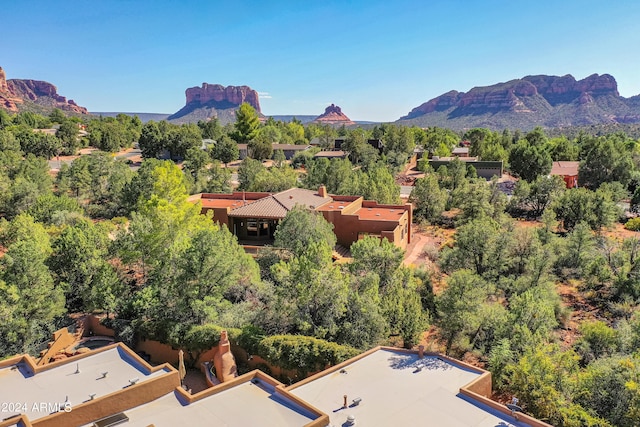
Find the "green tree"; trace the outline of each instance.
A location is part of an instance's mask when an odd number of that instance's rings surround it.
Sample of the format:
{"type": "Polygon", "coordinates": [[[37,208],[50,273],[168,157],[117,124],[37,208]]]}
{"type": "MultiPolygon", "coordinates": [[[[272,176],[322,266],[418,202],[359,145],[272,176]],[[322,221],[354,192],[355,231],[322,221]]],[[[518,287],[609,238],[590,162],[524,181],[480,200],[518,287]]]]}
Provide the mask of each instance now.
{"type": "Polygon", "coordinates": [[[353,261],[349,266],[352,273],[357,276],[361,276],[374,272],[378,275],[380,286],[384,289],[392,280],[396,272],[402,263],[404,256],[404,251],[386,239],[381,239],[372,236],[368,236],[352,244],[350,249],[353,257],[353,261]]]}
{"type": "Polygon", "coordinates": [[[53,222],[54,218],[61,213],[76,213],[81,215],[85,212],[77,201],[65,195],[58,196],[51,193],[47,193],[38,197],[33,205],[28,209],[28,213],[33,216],[36,221],[49,224],[53,222]]]}
{"type": "Polygon", "coordinates": [[[4,109],[0,109],[0,130],[2,130],[8,127],[12,124],[12,120],[10,115],[4,109]]]}
{"type": "Polygon", "coordinates": [[[311,244],[322,242],[332,249],[336,243],[336,237],[333,231],[333,225],[325,220],[321,214],[301,206],[296,206],[289,211],[285,217],[278,225],[274,237],[275,237],[274,246],[289,249],[295,256],[300,256],[311,244]]]}
{"type": "Polygon", "coordinates": [[[204,183],[201,189],[203,192],[216,193],[228,193],[232,191],[231,180],[231,170],[227,168],[223,168],[219,161],[212,162],[204,175],[205,176],[204,183]]]}
{"type": "Polygon", "coordinates": [[[330,365],[334,365],[342,362],[358,354],[358,350],[349,346],[344,346],[311,337],[296,335],[279,335],[265,338],[259,343],[259,354],[272,363],[285,369],[295,370],[299,372],[301,378],[310,373],[319,371],[330,365]]]}
{"type": "Polygon", "coordinates": [[[637,384],[640,376],[640,369],[637,358],[617,355],[610,357],[605,357],[591,363],[581,375],[575,400],[585,407],[590,409],[609,422],[613,426],[629,427],[636,426],[640,420],[637,404],[640,396],[637,384]]]}
{"type": "Polygon", "coordinates": [[[625,140],[617,137],[613,135],[605,137],[583,137],[581,143],[581,151],[580,156],[581,160],[578,179],[582,186],[592,189],[597,189],[602,183],[617,181],[626,186],[631,178],[631,173],[634,169],[633,163],[630,153],[626,150],[625,140]]]}
{"type": "Polygon", "coordinates": [[[239,151],[237,143],[232,139],[228,136],[224,135],[216,142],[211,152],[211,158],[219,160],[226,165],[230,162],[237,160],[239,157],[239,151]]]}
{"type": "Polygon", "coordinates": [[[230,135],[238,144],[245,144],[255,139],[257,135],[259,126],[259,119],[258,114],[254,108],[248,103],[243,103],[236,112],[236,121],[234,127],[234,132],[230,135]]]}
{"type": "Polygon", "coordinates": [[[238,190],[247,190],[252,187],[256,177],[265,169],[261,162],[247,157],[240,164],[238,171],[238,177],[239,185],[238,190]]]}
{"type": "Polygon", "coordinates": [[[441,266],[447,273],[453,273],[459,269],[470,269],[480,276],[491,277],[498,277],[506,267],[507,261],[505,253],[510,235],[495,221],[486,217],[482,217],[473,220],[458,228],[455,238],[455,244],[453,248],[445,249],[441,256],[441,266]]]}
{"type": "Polygon", "coordinates": [[[562,222],[564,229],[568,231],[572,230],[578,222],[585,222],[594,230],[599,230],[603,227],[610,226],[619,214],[620,209],[612,198],[612,193],[604,189],[600,189],[594,192],[584,188],[573,188],[563,192],[556,200],[553,206],[555,212],[558,220],[562,222]]]}
{"type": "Polygon", "coordinates": [[[583,361],[589,362],[604,356],[611,356],[617,351],[619,340],[618,332],[601,321],[596,320],[594,321],[586,321],[580,325],[579,330],[582,335],[576,345],[576,350],[582,357],[583,361]]]}
{"type": "Polygon", "coordinates": [[[66,304],[69,312],[87,311],[111,308],[103,306],[105,299],[104,293],[98,300],[94,297],[99,290],[109,289],[117,296],[116,290],[121,287],[114,269],[108,262],[109,257],[108,253],[110,242],[107,229],[93,224],[87,220],[82,220],[75,225],[66,227],[53,244],[53,253],[49,263],[52,270],[60,287],[66,290],[66,304]]]}
{"type": "MultiPolygon", "coordinates": [[[[547,150],[546,146],[541,144],[533,144],[525,140],[521,140],[512,149],[509,156],[509,163],[512,171],[521,178],[529,181],[533,181],[539,176],[544,175],[548,175],[551,170],[552,164],[551,156],[547,150]]],[[[532,140],[538,140],[532,136],[532,140]]]]}
{"type": "Polygon", "coordinates": [[[56,137],[58,137],[62,144],[62,153],[68,155],[74,155],[80,146],[80,143],[78,135],[79,129],[77,123],[71,120],[66,120],[61,122],[60,126],[56,133],[56,137]]]}
{"type": "Polygon", "coordinates": [[[138,142],[143,158],[157,158],[161,156],[165,148],[164,136],[159,125],[153,121],[148,121],[142,128],[140,137],[138,142]]]}
{"type": "Polygon", "coordinates": [[[284,166],[285,164],[286,158],[284,153],[283,150],[279,149],[274,152],[273,158],[274,162],[274,166],[280,168],[284,166]]]}
{"type": "Polygon", "coordinates": [[[580,151],[580,147],[574,142],[576,141],[571,141],[564,136],[556,138],[549,139],[550,151],[551,156],[554,161],[574,161],[578,160],[580,151]]]}
{"type": "Polygon", "coordinates": [[[280,192],[296,186],[298,177],[298,174],[289,165],[281,168],[273,167],[268,169],[264,168],[256,175],[252,183],[248,188],[249,191],[266,192],[280,192]]]}
{"type": "Polygon", "coordinates": [[[414,215],[418,218],[423,218],[429,221],[437,220],[445,209],[448,196],[447,192],[439,187],[437,177],[433,174],[427,174],[425,177],[417,180],[411,193],[409,201],[415,204],[414,215]]]}
{"type": "Polygon", "coordinates": [[[565,188],[565,184],[560,176],[539,176],[532,183],[522,180],[518,181],[514,190],[513,196],[510,202],[510,206],[512,210],[519,210],[528,212],[533,217],[540,217],[547,207],[551,206],[554,201],[561,195],[565,188]]]}
{"type": "Polygon", "coordinates": [[[486,283],[478,276],[467,270],[457,270],[450,276],[445,289],[436,299],[436,305],[439,317],[438,322],[443,337],[446,341],[446,354],[449,354],[455,341],[463,332],[478,326],[479,319],[478,315],[482,302],[486,299],[488,292],[486,283]]]}
{"type": "Polygon", "coordinates": [[[6,356],[28,352],[33,353],[37,344],[47,337],[56,321],[64,312],[64,296],[61,288],[56,288],[45,262],[51,251],[49,239],[42,225],[33,222],[32,218],[28,216],[16,217],[5,233],[6,252],[0,261],[0,355],[6,356]]]}
{"type": "Polygon", "coordinates": [[[273,154],[273,147],[271,142],[265,141],[261,139],[254,139],[249,141],[247,149],[250,156],[251,157],[257,160],[265,160],[271,158],[273,154]]]}
{"type": "Polygon", "coordinates": [[[421,297],[418,291],[418,280],[411,270],[406,268],[400,267],[396,272],[393,280],[384,290],[382,297],[381,304],[383,313],[390,327],[392,333],[398,334],[402,338],[403,344],[406,348],[410,348],[419,342],[421,335],[428,326],[427,319],[427,313],[423,312],[421,297]]]}
{"type": "Polygon", "coordinates": [[[536,347],[528,349],[517,363],[508,367],[508,386],[510,391],[519,398],[521,406],[535,417],[559,426],[611,426],[605,421],[592,415],[579,405],[572,402],[571,397],[572,384],[571,380],[578,373],[577,355],[570,351],[561,351],[557,345],[541,344],[536,347]]]}
{"type": "Polygon", "coordinates": [[[217,117],[212,118],[205,121],[198,121],[197,125],[201,130],[203,138],[207,139],[211,139],[217,142],[219,142],[222,137],[225,136],[224,130],[219,121],[217,117]]]}

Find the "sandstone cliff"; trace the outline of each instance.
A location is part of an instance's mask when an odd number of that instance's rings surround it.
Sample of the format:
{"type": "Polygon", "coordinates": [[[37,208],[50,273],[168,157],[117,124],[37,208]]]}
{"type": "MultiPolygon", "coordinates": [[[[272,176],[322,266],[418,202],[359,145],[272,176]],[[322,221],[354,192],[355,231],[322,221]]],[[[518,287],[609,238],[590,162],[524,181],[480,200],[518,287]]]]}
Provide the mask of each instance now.
{"type": "Polygon", "coordinates": [[[51,111],[56,107],[64,111],[79,114],[88,114],[87,109],[79,106],[72,100],[68,100],[57,93],[57,88],[53,84],[43,81],[24,79],[14,79],[6,80],[6,74],[0,66],[0,107],[13,112],[18,112],[24,110],[34,111],[45,114],[51,111]]]}
{"type": "Polygon", "coordinates": [[[223,123],[235,121],[234,111],[243,103],[249,103],[259,114],[261,113],[258,93],[254,90],[247,86],[224,86],[217,84],[202,83],[202,87],[193,87],[186,89],[185,93],[186,97],[186,105],[177,112],[167,118],[171,121],[180,123],[189,122],[194,122],[212,117],[216,117],[223,123]]]}
{"type": "Polygon", "coordinates": [[[326,108],[324,113],[313,120],[313,122],[322,124],[339,125],[343,125],[347,126],[356,124],[352,121],[342,112],[341,107],[332,104],[326,108]]]}
{"type": "Polygon", "coordinates": [[[577,80],[571,75],[557,76],[536,75],[484,87],[476,87],[465,93],[450,91],[415,108],[407,115],[398,120],[404,123],[425,126],[439,126],[461,129],[476,127],[529,129],[537,126],[556,127],[602,123],[640,121],[640,110],[633,98],[626,99],[620,96],[615,79],[609,74],[594,74],[584,79],[577,80]]]}

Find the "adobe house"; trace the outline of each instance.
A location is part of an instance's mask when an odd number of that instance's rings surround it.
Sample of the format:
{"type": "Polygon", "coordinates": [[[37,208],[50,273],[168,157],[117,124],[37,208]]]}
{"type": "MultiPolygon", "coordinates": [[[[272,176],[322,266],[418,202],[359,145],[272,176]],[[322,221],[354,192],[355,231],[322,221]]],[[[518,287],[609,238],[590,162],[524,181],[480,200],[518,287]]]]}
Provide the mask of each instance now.
{"type": "Polygon", "coordinates": [[[434,156],[430,159],[423,159],[420,161],[428,161],[433,170],[437,171],[440,166],[448,166],[451,161],[458,159],[468,165],[473,166],[476,170],[478,176],[487,180],[489,180],[494,176],[501,177],[503,173],[503,161],[486,161],[480,160],[476,157],[442,157],[434,156]]]}
{"type": "Polygon", "coordinates": [[[412,204],[396,205],[387,205],[379,204],[375,201],[364,200],[362,196],[347,196],[329,195],[323,185],[317,191],[295,188],[276,193],[235,192],[231,194],[198,194],[189,198],[193,202],[201,201],[203,214],[212,211],[214,220],[226,225],[229,229],[242,243],[265,244],[272,242],[277,225],[295,205],[299,205],[321,213],[327,221],[333,224],[338,244],[347,247],[356,241],[368,235],[384,238],[404,249],[410,242],[412,215],[412,204]]]}
{"type": "Polygon", "coordinates": [[[325,158],[330,160],[335,158],[339,159],[343,159],[347,158],[348,154],[344,151],[340,150],[334,150],[330,151],[321,151],[315,154],[313,157],[315,159],[325,158]]]}
{"type": "Polygon", "coordinates": [[[550,425],[524,414],[516,404],[506,405],[491,400],[492,384],[490,372],[440,354],[426,353],[421,345],[416,351],[387,347],[377,347],[288,386],[258,370],[229,378],[221,383],[191,395],[180,384],[179,372],[168,363],[152,367],[121,343],[39,367],[29,355],[16,356],[0,362],[0,400],[4,405],[0,427],[108,427],[122,424],[132,427],[171,427],[181,425],[196,427],[219,425],[234,427],[256,426],[291,427],[365,426],[380,427],[399,425],[549,427],[550,425]]]}
{"type": "MultiPolygon", "coordinates": [[[[280,144],[272,144],[273,151],[274,153],[279,150],[283,151],[286,160],[290,160],[294,157],[296,153],[310,149],[311,145],[280,144]]],[[[238,144],[239,154],[239,159],[242,160],[249,156],[248,144],[238,144]]]]}
{"type": "Polygon", "coordinates": [[[452,156],[455,157],[469,157],[469,147],[455,147],[452,151],[452,156]]]}
{"type": "Polygon", "coordinates": [[[567,188],[573,188],[578,187],[578,181],[579,163],[581,162],[575,161],[555,161],[552,165],[550,176],[561,176],[565,183],[567,188]]]}

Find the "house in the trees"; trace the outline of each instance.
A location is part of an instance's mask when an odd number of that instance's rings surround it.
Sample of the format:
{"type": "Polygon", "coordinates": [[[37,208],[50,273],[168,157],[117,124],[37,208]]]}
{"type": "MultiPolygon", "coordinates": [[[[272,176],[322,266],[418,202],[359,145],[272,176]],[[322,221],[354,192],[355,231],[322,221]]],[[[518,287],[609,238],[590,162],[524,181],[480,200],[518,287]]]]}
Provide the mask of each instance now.
{"type": "MultiPolygon", "coordinates": [[[[311,145],[280,144],[279,144],[272,144],[273,151],[274,153],[279,150],[282,150],[284,154],[286,160],[290,160],[294,157],[296,153],[310,149],[311,145]]],[[[248,144],[238,144],[239,154],[239,159],[242,160],[250,155],[248,148],[248,144]]]]}
{"type": "Polygon", "coordinates": [[[442,157],[434,156],[428,160],[423,157],[421,161],[428,161],[429,164],[436,172],[440,166],[448,166],[451,161],[457,159],[463,162],[468,166],[472,166],[476,169],[477,176],[489,180],[494,176],[501,177],[503,173],[503,161],[487,161],[481,160],[477,157],[442,157]]]}
{"type": "Polygon", "coordinates": [[[578,179],[579,163],[581,162],[575,161],[554,161],[552,167],[550,174],[552,176],[561,176],[565,183],[567,188],[574,188],[578,186],[578,179]]]}
{"type": "Polygon", "coordinates": [[[334,225],[334,231],[339,245],[350,247],[352,243],[368,235],[384,238],[404,249],[410,243],[412,208],[410,204],[398,205],[383,205],[373,201],[365,200],[360,196],[341,196],[328,194],[324,186],[320,186],[318,191],[296,188],[276,193],[235,192],[230,194],[209,194],[205,193],[192,196],[191,200],[202,202],[202,214],[212,210],[214,220],[226,225],[233,234],[242,242],[258,244],[272,242],[277,225],[295,205],[299,205],[322,214],[326,220],[334,225]]]}

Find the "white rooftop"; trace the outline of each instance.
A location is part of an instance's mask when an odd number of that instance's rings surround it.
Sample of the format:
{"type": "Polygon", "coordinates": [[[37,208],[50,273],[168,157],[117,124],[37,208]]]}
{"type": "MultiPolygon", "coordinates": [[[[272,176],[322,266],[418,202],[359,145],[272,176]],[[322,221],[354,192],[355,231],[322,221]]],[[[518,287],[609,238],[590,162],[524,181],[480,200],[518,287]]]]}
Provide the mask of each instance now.
{"type": "Polygon", "coordinates": [[[57,404],[63,405],[66,400],[71,408],[90,399],[90,394],[95,394],[96,398],[121,390],[130,385],[130,380],[138,379],[138,383],[169,373],[168,369],[160,369],[155,372],[150,372],[137,360],[119,346],[111,348],[34,374],[24,362],[0,369],[0,402],[12,402],[21,404],[11,406],[9,411],[2,414],[2,419],[21,413],[26,414],[32,422],[53,412],[52,408],[57,404]]]}
{"type": "Polygon", "coordinates": [[[243,427],[250,426],[281,427],[292,426],[301,427],[311,422],[318,417],[276,392],[273,386],[258,379],[257,383],[247,381],[234,386],[229,389],[211,395],[194,402],[187,404],[177,392],[173,392],[153,401],[123,412],[130,420],[120,425],[128,427],[146,427],[150,425],[157,427],[173,427],[177,426],[202,427],[208,426],[243,427]]]}
{"type": "Polygon", "coordinates": [[[482,373],[451,363],[435,356],[425,356],[422,360],[415,354],[385,349],[380,349],[348,365],[342,370],[337,370],[297,387],[288,388],[290,392],[329,415],[332,427],[347,425],[347,416],[355,416],[356,425],[371,427],[380,427],[412,425],[446,427],[503,427],[512,426],[523,427],[529,425],[516,421],[511,417],[460,394],[458,389],[478,378],[482,373]],[[348,407],[343,409],[343,395],[347,395],[348,407]],[[353,399],[362,399],[358,405],[353,405],[353,399]]]}

